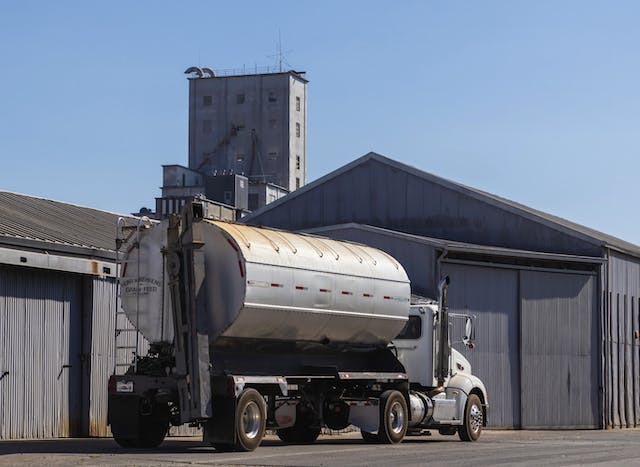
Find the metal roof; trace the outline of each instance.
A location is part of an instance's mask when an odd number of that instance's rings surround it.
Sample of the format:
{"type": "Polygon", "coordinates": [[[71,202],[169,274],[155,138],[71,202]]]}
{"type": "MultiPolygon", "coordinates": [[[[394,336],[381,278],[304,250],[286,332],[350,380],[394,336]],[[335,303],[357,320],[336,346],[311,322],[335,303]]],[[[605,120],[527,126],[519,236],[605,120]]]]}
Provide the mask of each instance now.
{"type": "Polygon", "coordinates": [[[505,198],[446,179],[437,176],[373,152],[371,152],[342,167],[267,205],[243,218],[243,222],[250,222],[254,218],[279,206],[361,165],[373,160],[391,167],[397,170],[404,171],[424,180],[465,195],[499,209],[513,213],[597,245],[640,257],[640,246],[631,243],[551,214],[543,212],[505,198]]]}
{"type": "Polygon", "coordinates": [[[118,217],[128,217],[135,223],[135,218],[72,204],[0,190],[0,244],[5,244],[33,248],[45,248],[49,250],[111,257],[114,251],[115,224],[118,217]]]}
{"type": "Polygon", "coordinates": [[[326,226],[304,230],[307,233],[322,235],[324,233],[342,229],[353,229],[371,232],[383,235],[411,240],[421,243],[426,244],[439,250],[445,250],[449,252],[456,252],[469,253],[487,256],[500,257],[537,259],[550,261],[595,264],[599,264],[603,262],[603,258],[597,257],[540,252],[474,244],[445,240],[406,233],[374,226],[355,223],[347,223],[338,225],[326,226]]]}

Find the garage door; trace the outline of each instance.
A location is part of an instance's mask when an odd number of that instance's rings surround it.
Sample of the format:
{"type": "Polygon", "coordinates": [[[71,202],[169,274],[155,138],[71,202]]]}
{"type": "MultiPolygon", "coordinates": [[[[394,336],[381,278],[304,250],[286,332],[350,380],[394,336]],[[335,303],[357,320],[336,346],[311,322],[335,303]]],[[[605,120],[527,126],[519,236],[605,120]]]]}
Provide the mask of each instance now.
{"type": "Polygon", "coordinates": [[[79,280],[72,276],[28,269],[10,268],[0,268],[0,376],[0,438],[28,438],[63,437],[75,434],[80,424],[81,398],[81,376],[80,363],[81,341],[81,291],[79,280]]]}
{"type": "Polygon", "coordinates": [[[491,406],[488,422],[490,426],[511,428],[520,426],[520,395],[518,337],[518,300],[517,289],[518,273],[514,270],[451,264],[443,264],[443,271],[451,277],[451,284],[448,292],[449,308],[451,312],[476,314],[476,347],[472,350],[468,350],[460,343],[453,345],[472,363],[472,371],[486,384],[491,406]]]}
{"type": "Polygon", "coordinates": [[[571,274],[521,271],[521,296],[522,428],[595,428],[599,426],[597,390],[598,386],[597,308],[595,276],[571,274]]]}

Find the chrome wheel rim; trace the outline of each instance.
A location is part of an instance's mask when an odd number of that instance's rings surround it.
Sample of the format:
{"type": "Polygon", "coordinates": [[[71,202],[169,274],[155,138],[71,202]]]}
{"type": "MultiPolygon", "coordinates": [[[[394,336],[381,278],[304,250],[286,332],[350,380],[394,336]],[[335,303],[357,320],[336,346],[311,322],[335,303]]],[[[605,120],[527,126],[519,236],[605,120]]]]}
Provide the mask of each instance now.
{"type": "Polygon", "coordinates": [[[404,410],[400,402],[396,401],[391,406],[389,415],[391,431],[396,434],[402,433],[404,427],[404,423],[405,417],[404,410]]]}
{"type": "Polygon", "coordinates": [[[257,404],[253,400],[247,404],[242,414],[242,422],[243,430],[247,438],[253,439],[257,436],[260,430],[261,426],[261,416],[260,409],[257,404]]]}
{"type": "Polygon", "coordinates": [[[475,433],[479,432],[482,426],[483,422],[483,414],[481,408],[474,404],[473,404],[470,409],[469,421],[471,430],[475,433]]]}

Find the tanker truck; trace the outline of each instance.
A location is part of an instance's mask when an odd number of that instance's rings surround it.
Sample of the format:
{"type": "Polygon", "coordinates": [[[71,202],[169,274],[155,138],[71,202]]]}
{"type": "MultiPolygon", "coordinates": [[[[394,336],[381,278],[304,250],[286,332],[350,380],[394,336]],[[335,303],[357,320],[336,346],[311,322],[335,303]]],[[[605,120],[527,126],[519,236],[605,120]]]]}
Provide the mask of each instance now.
{"type": "MultiPolygon", "coordinates": [[[[409,279],[401,264],[385,252],[364,245],[272,229],[211,220],[204,202],[189,203],[181,216],[175,215],[154,225],[121,226],[116,246],[126,253],[120,269],[119,297],[122,313],[149,343],[147,355],[134,354],[124,374],[113,373],[108,384],[108,420],[115,442],[127,448],[156,448],[164,439],[170,426],[186,424],[202,428],[204,442],[221,451],[252,451],[259,446],[267,430],[273,430],[284,443],[301,444],[315,442],[324,427],[337,431],[352,427],[360,430],[364,442],[392,444],[433,429],[466,441],[477,441],[486,422],[489,404],[484,384],[471,373],[471,364],[451,346],[452,317],[446,308],[447,276],[440,281],[438,300],[412,304],[409,279]]],[[[463,342],[472,347],[472,317],[464,316],[463,342]]]]}

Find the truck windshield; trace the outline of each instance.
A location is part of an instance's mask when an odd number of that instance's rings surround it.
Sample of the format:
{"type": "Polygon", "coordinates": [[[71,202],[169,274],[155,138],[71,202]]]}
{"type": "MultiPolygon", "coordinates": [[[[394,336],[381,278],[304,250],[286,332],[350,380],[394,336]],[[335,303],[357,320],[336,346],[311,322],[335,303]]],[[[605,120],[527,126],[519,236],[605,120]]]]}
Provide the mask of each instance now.
{"type": "Polygon", "coordinates": [[[421,337],[422,332],[422,325],[420,316],[410,316],[405,326],[395,339],[417,339],[421,337]]]}

